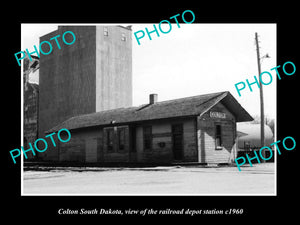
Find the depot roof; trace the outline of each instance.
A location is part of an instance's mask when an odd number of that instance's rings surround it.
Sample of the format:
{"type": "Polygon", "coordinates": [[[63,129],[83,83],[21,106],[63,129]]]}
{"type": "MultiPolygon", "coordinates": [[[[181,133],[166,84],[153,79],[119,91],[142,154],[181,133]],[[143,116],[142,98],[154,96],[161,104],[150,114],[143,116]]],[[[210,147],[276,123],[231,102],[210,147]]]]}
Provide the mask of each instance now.
{"type": "Polygon", "coordinates": [[[64,128],[69,130],[89,127],[96,126],[100,126],[112,124],[120,124],[145,121],[180,117],[197,116],[202,115],[218,103],[221,102],[235,117],[237,122],[252,121],[253,119],[249,114],[228,91],[195,96],[153,103],[146,104],[136,107],[120,108],[76,116],[70,118],[47,131],[46,133],[54,132],[64,128]]]}

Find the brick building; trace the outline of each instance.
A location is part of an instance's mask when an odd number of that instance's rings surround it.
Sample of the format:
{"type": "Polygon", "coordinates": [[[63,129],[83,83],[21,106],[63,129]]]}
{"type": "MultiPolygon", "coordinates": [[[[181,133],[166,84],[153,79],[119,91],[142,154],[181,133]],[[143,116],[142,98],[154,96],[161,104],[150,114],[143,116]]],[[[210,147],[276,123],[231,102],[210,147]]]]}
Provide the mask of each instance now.
{"type": "Polygon", "coordinates": [[[236,136],[236,123],[240,122],[254,120],[241,106],[229,92],[220,92],[167,101],[157,102],[157,95],[150,95],[149,104],[136,107],[121,108],[92,113],[73,117],[67,120],[47,131],[47,133],[57,132],[60,128],[66,128],[71,131],[72,137],[68,143],[59,143],[55,151],[59,161],[86,162],[97,162],[101,163],[110,162],[166,163],[181,162],[216,163],[228,163],[235,140],[236,136]]]}

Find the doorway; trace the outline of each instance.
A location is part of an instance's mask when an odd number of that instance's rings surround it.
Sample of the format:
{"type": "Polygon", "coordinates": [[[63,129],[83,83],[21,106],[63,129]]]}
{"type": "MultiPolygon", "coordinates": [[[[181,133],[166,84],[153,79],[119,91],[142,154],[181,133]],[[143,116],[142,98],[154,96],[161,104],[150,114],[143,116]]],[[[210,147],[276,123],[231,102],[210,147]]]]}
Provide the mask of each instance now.
{"type": "Polygon", "coordinates": [[[172,127],[172,137],[173,155],[175,160],[182,160],[183,158],[183,124],[173,124],[172,127]]]}

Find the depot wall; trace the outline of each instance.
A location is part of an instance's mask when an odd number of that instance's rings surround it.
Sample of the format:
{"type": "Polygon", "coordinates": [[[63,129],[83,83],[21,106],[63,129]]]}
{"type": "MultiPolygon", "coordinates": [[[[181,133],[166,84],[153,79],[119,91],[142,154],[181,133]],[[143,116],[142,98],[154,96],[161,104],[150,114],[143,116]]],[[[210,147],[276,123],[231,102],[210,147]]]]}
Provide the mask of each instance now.
{"type": "Polygon", "coordinates": [[[197,162],[198,156],[196,134],[196,121],[193,117],[189,119],[176,120],[172,119],[164,121],[157,121],[147,122],[140,124],[120,125],[104,127],[100,127],[84,128],[76,130],[72,130],[72,139],[67,143],[60,143],[58,152],[57,153],[61,162],[87,162],[91,163],[96,162],[128,162],[151,163],[169,163],[174,161],[172,146],[172,136],[171,125],[175,123],[182,123],[183,127],[183,157],[182,161],[191,162],[197,162]],[[143,126],[152,126],[152,150],[145,150],[143,144],[143,126]],[[125,129],[125,146],[123,150],[119,150],[117,134],[118,129],[125,129]],[[109,150],[107,147],[107,130],[111,129],[114,130],[114,138],[113,149],[109,150]],[[160,143],[164,143],[163,147],[160,143]]]}
{"type": "Polygon", "coordinates": [[[68,143],[60,143],[58,155],[60,161],[97,163],[107,162],[128,163],[126,162],[151,163],[193,162],[213,164],[229,162],[236,135],[236,120],[234,116],[222,103],[218,104],[200,116],[193,116],[185,118],[168,118],[160,120],[146,121],[136,123],[120,124],[105,126],[90,127],[71,130],[72,138],[68,143]],[[176,159],[174,151],[174,134],[171,127],[178,124],[182,125],[182,158],[176,159]],[[152,130],[151,139],[152,143],[150,149],[146,149],[144,143],[144,126],[150,126],[152,130]],[[216,146],[216,126],[221,126],[221,134],[222,142],[221,146],[216,146]],[[122,128],[125,133],[124,147],[121,149],[118,137],[118,133],[122,128]],[[108,147],[108,130],[112,131],[113,138],[111,148],[108,147]]]}
{"type": "Polygon", "coordinates": [[[230,158],[231,151],[235,141],[236,133],[236,120],[234,116],[223,104],[219,103],[214,107],[203,115],[197,117],[197,127],[198,147],[199,157],[198,161],[201,163],[228,163],[230,158]],[[221,125],[221,131],[222,145],[220,148],[216,148],[216,125],[221,125]],[[216,111],[224,113],[226,116],[226,118],[210,118],[210,111],[216,111]]]}
{"type": "Polygon", "coordinates": [[[181,161],[186,162],[197,162],[198,158],[197,146],[196,133],[196,122],[195,118],[189,118],[185,119],[172,119],[164,121],[160,121],[148,122],[136,127],[136,140],[137,162],[151,162],[153,163],[158,162],[162,163],[167,162],[174,162],[173,144],[172,129],[172,124],[182,124],[183,128],[183,156],[181,161]],[[143,126],[152,126],[152,149],[148,150],[144,149],[143,144],[143,126]],[[162,146],[161,143],[165,143],[162,146]]]}

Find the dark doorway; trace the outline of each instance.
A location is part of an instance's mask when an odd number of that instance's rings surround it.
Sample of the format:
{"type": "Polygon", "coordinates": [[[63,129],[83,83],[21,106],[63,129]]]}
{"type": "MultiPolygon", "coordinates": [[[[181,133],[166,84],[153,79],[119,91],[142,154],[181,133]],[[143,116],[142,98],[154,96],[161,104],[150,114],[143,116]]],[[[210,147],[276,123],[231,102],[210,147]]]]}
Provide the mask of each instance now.
{"type": "Polygon", "coordinates": [[[136,146],[136,129],[135,125],[133,125],[129,127],[129,162],[135,162],[137,161],[136,146]]]}
{"type": "Polygon", "coordinates": [[[135,154],[136,150],[136,127],[134,126],[130,126],[129,131],[130,129],[130,143],[129,148],[130,146],[129,150],[130,152],[134,152],[135,154]]]}
{"type": "Polygon", "coordinates": [[[173,151],[174,159],[177,160],[182,160],[183,158],[183,125],[181,124],[173,124],[172,127],[172,135],[173,151]]]}

